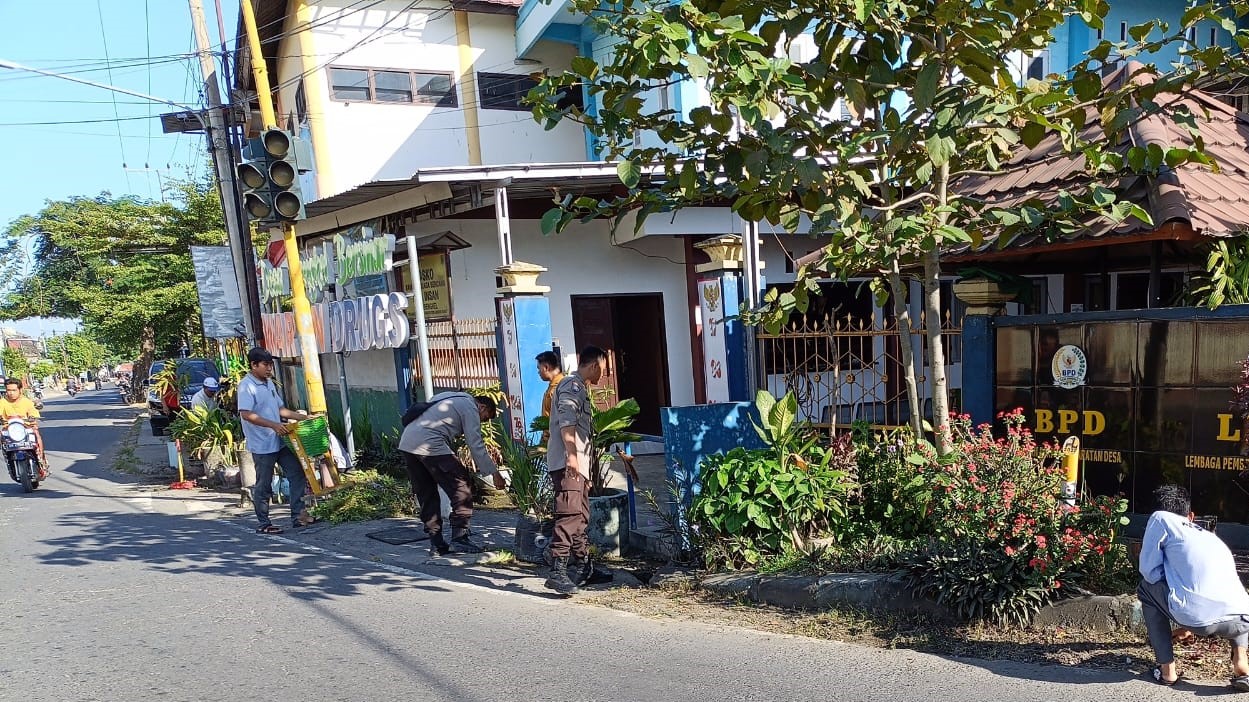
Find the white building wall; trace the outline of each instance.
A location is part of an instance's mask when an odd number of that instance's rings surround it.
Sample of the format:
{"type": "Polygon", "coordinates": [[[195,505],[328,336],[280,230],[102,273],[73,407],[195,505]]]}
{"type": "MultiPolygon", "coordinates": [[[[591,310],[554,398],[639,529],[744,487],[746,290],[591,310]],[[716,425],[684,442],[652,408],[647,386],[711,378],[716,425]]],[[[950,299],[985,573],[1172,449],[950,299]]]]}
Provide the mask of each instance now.
{"type": "MultiPolygon", "coordinates": [[[[309,115],[314,128],[324,129],[333,169],[323,180],[322,196],[332,195],[373,180],[410,177],[418,167],[470,165],[465,120],[465,107],[477,104],[477,95],[466,94],[461,77],[455,20],[449,5],[433,0],[407,12],[408,2],[387,0],[368,9],[341,13],[348,0],[322,0],[312,6],[311,53],[315,55],[315,69],[326,73],[324,85],[329,86],[328,67],[338,67],[440,71],[453,73],[458,103],[455,107],[334,101],[328,93],[320,96],[323,113],[309,115]]],[[[569,121],[548,133],[525,111],[478,110],[483,164],[580,161],[586,156],[582,128],[569,121]]],[[[575,52],[574,47],[543,41],[529,56],[540,64],[515,65],[515,16],[469,13],[469,31],[473,52],[474,72],[528,73],[546,68],[565,69],[575,52]]],[[[284,113],[295,111],[294,94],[303,65],[299,56],[310,51],[289,38],[280,46],[277,81],[284,113]]]]}
{"type": "MultiPolygon", "coordinates": [[[[628,248],[611,245],[608,222],[575,225],[561,235],[543,236],[536,220],[512,220],[513,253],[515,260],[546,266],[549,270],[538,279],[540,284],[549,286],[553,336],[567,353],[575,352],[571,299],[575,295],[606,295],[616,293],[662,293],[671,401],[674,405],[693,405],[694,397],[685,269],[683,241],[674,237],[651,237],[628,243],[628,248]]],[[[501,265],[494,220],[441,220],[408,225],[408,232],[420,234],[450,231],[473,244],[471,248],[451,253],[451,271],[454,307],[457,318],[490,317],[495,316],[495,268],[501,265]]]]}
{"type": "MultiPolygon", "coordinates": [[[[346,354],[345,363],[349,387],[392,391],[396,391],[398,387],[394,357],[394,349],[376,349],[346,354]]],[[[340,383],[340,377],[337,354],[321,354],[323,383],[337,387],[340,383]]]]}

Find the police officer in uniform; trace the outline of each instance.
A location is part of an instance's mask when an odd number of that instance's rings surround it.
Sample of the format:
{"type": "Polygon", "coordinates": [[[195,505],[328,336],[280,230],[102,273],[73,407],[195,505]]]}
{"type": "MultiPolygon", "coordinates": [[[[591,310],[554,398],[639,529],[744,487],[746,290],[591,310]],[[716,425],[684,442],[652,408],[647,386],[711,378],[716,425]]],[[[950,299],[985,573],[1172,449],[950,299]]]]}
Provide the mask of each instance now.
{"type": "Polygon", "coordinates": [[[587,385],[599,383],[605,369],[607,356],[603,349],[588,345],[579,354],[577,371],[565,376],[556,388],[551,417],[548,445],[548,469],[555,491],[554,509],[555,523],[550,552],[554,562],[546,587],[562,595],[573,595],[579,590],[569,574],[570,570],[579,576],[592,572],[587,534],[591,467],[591,405],[587,385]]]}

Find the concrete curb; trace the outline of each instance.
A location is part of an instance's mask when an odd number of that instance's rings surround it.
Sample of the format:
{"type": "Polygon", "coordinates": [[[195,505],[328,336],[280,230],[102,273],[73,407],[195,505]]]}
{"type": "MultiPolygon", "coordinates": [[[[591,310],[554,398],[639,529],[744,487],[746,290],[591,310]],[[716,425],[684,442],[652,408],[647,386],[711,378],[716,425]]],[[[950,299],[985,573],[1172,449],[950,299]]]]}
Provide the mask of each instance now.
{"type": "MultiPolygon", "coordinates": [[[[919,614],[945,621],[954,621],[950,612],[934,601],[916,597],[905,587],[900,573],[855,573],[812,576],[790,575],[763,575],[749,572],[711,574],[700,579],[699,587],[719,595],[792,609],[820,611],[835,608],[851,608],[909,615],[919,614]]],[[[1044,607],[1033,617],[1032,627],[1058,627],[1105,632],[1144,630],[1139,603],[1134,596],[1081,596],[1063,600],[1044,607]]]]}

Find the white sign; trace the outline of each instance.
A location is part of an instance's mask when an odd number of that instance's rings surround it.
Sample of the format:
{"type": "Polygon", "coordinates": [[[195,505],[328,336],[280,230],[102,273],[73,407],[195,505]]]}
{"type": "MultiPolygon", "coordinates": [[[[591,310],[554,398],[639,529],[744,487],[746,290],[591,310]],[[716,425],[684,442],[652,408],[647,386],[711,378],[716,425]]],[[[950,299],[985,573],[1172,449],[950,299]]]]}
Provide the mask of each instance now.
{"type": "Polygon", "coordinates": [[[707,403],[715,403],[726,402],[730,399],[724,319],[725,315],[721,284],[719,280],[698,282],[699,303],[702,322],[702,341],[706,398],[707,403]]]}
{"type": "Polygon", "coordinates": [[[523,397],[522,365],[520,360],[518,332],[515,316],[515,303],[513,299],[500,299],[498,303],[500,326],[500,333],[502,340],[501,359],[503,363],[503,389],[507,399],[510,421],[509,430],[512,438],[519,441],[525,438],[527,431],[524,421],[525,416],[523,397]]]}
{"type": "Polygon", "coordinates": [[[243,308],[230,247],[191,246],[190,250],[193,264],[204,332],[206,337],[217,339],[231,338],[243,335],[244,331],[243,308]]]}
{"type": "MultiPolygon", "coordinates": [[[[402,347],[408,343],[410,328],[406,312],[409,300],[403,293],[389,293],[312,305],[313,327],[319,353],[347,352],[402,347]]],[[[265,348],[275,355],[282,357],[296,357],[301,354],[296,333],[293,313],[262,314],[265,348]]]]}
{"type": "Polygon", "coordinates": [[[1053,358],[1051,369],[1055,385],[1060,388],[1071,389],[1084,385],[1087,373],[1087,360],[1085,354],[1078,346],[1070,345],[1064,345],[1058,349],[1053,358]]]}

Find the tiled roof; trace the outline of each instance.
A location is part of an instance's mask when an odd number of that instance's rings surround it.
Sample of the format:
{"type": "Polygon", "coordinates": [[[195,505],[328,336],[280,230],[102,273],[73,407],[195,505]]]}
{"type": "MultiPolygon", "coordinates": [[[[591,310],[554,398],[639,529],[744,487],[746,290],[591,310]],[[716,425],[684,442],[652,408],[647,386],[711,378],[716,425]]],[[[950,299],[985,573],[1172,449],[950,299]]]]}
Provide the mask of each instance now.
{"type": "MultiPolygon", "coordinates": [[[[1133,218],[1116,226],[1105,221],[1093,222],[1081,232],[1065,236],[1066,241],[1094,237],[1118,237],[1151,232],[1167,223],[1188,224],[1197,235],[1223,237],[1249,231],[1249,117],[1199,90],[1182,95],[1161,96],[1157,102],[1170,108],[1184,106],[1196,117],[1206,154],[1218,164],[1218,172],[1198,164],[1187,164],[1150,176],[1128,175],[1111,184],[1120,198],[1134,201],[1152,214],[1153,225],[1133,218]]],[[[953,186],[959,193],[1007,206],[1018,205],[1031,198],[1054,203],[1060,189],[1078,193],[1093,184],[1084,170],[1085,157],[1062,154],[1058,136],[1051,133],[1032,149],[1024,149],[1011,159],[1003,174],[967,177],[953,186]]],[[[1193,145],[1192,136],[1168,116],[1156,115],[1144,119],[1127,130],[1117,147],[1124,154],[1130,146],[1157,145],[1164,148],[1193,145]]],[[[1153,80],[1149,74],[1138,74],[1142,64],[1132,62],[1112,73],[1103,82],[1108,87],[1118,87],[1128,75],[1137,80],[1153,80]]],[[[1083,136],[1089,141],[1104,138],[1097,113],[1091,113],[1083,136]]],[[[1010,243],[1010,249],[1052,242],[1039,235],[1024,236],[1010,243]]],[[[997,233],[987,230],[981,251],[998,248],[997,233]]],[[[975,253],[964,246],[958,253],[975,253]]]]}

